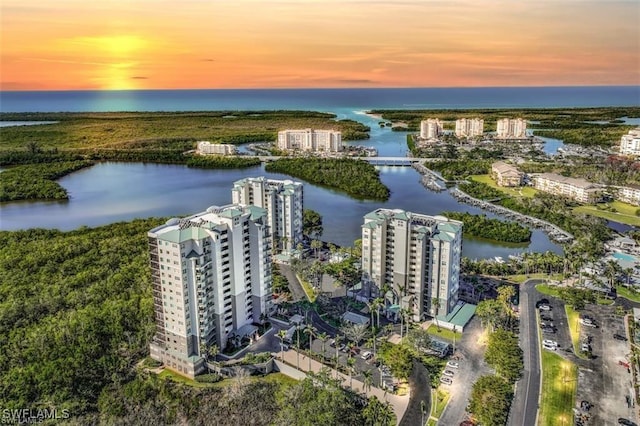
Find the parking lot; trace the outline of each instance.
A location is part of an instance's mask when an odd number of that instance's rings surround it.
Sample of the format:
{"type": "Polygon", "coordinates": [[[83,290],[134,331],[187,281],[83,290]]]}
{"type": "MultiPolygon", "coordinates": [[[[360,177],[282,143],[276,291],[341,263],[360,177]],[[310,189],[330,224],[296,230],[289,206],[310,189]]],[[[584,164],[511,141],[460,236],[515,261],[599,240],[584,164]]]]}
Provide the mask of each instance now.
{"type": "Polygon", "coordinates": [[[581,325],[582,333],[588,333],[591,337],[591,347],[593,359],[585,362],[585,367],[581,368],[578,380],[578,393],[576,398],[578,403],[583,400],[587,400],[595,406],[590,411],[592,418],[585,424],[592,425],[615,425],[619,417],[637,421],[633,408],[627,402],[627,394],[632,399],[631,375],[625,367],[619,364],[619,360],[625,361],[625,355],[630,351],[628,342],[614,339],[613,334],[626,336],[623,324],[623,318],[614,314],[614,308],[610,306],[589,306],[583,313],[593,318],[598,328],[588,327],[581,325]]]}
{"type": "Polygon", "coordinates": [[[623,323],[623,317],[614,314],[615,306],[588,305],[586,309],[580,311],[581,318],[591,318],[594,326],[588,326],[589,320],[575,324],[568,324],[564,305],[560,300],[550,297],[546,297],[549,301],[550,310],[539,310],[540,326],[546,329],[542,333],[542,338],[556,341],[558,345],[557,353],[578,365],[578,385],[575,414],[582,419],[575,424],[588,426],[595,425],[618,425],[617,419],[621,417],[637,421],[633,408],[631,376],[626,367],[618,362],[625,361],[625,356],[629,351],[629,343],[613,336],[627,337],[623,323]],[[573,352],[569,326],[574,327],[580,334],[580,343],[588,342],[590,359],[578,358],[573,352]],[[582,401],[587,401],[592,407],[588,410],[579,410],[582,401]],[[556,329],[552,332],[551,324],[556,329]]]}

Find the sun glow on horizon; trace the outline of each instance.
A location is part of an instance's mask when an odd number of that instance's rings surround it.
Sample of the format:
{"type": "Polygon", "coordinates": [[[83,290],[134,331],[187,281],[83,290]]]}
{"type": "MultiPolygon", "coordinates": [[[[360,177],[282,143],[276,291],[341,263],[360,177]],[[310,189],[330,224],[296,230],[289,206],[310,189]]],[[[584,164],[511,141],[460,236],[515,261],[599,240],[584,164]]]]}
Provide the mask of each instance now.
{"type": "Polygon", "coordinates": [[[0,86],[4,90],[203,88],[367,87],[458,87],[598,85],[636,85],[640,83],[640,31],[637,24],[639,4],[622,0],[602,2],[554,0],[508,4],[495,0],[444,2],[428,1],[331,0],[327,2],[276,0],[269,2],[239,0],[232,2],[208,2],[188,0],[176,4],[167,0],[117,0],[89,3],[78,0],[59,0],[54,6],[31,0],[4,0],[0,16],[2,48],[0,60],[0,86]]]}

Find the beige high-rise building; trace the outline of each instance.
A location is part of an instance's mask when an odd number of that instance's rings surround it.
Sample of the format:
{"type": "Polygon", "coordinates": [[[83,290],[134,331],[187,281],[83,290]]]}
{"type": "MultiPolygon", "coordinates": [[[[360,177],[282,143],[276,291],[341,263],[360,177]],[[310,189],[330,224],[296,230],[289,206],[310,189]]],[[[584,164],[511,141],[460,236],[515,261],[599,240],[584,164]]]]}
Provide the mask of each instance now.
{"type": "Polygon", "coordinates": [[[639,128],[633,129],[628,132],[628,134],[622,136],[620,146],[619,152],[624,155],[640,156],[640,126],[639,128]]]}
{"type": "Polygon", "coordinates": [[[525,119],[519,118],[513,119],[505,118],[497,121],[497,128],[496,137],[499,139],[523,139],[527,137],[526,133],[527,123],[525,119]]]}
{"type": "Polygon", "coordinates": [[[443,126],[442,122],[438,119],[430,119],[425,120],[421,121],[420,126],[420,139],[430,140],[437,139],[443,132],[443,126]]]}
{"type": "Polygon", "coordinates": [[[484,120],[480,118],[463,118],[456,120],[456,124],[455,133],[456,137],[461,138],[465,137],[470,138],[483,135],[484,127],[484,120]]]}
{"type": "Polygon", "coordinates": [[[255,206],[228,205],[220,207],[210,207],[204,212],[182,219],[171,219],[166,224],[153,229],[148,234],[156,329],[150,348],[151,357],[164,363],[166,367],[191,377],[206,369],[201,347],[215,345],[222,351],[232,341],[236,343],[255,332],[254,322],[259,322],[262,316],[270,313],[272,309],[271,240],[266,210],[255,206]]]}
{"type": "Polygon", "coordinates": [[[447,316],[456,305],[458,294],[463,223],[440,216],[430,216],[398,210],[385,209],[381,208],[365,215],[362,230],[362,255],[363,283],[383,289],[387,286],[389,290],[384,295],[387,305],[395,304],[410,311],[414,321],[423,320],[425,316],[447,316]],[[438,301],[436,306],[434,299],[438,301]]]}
{"type": "Polygon", "coordinates": [[[303,183],[290,180],[274,180],[263,177],[247,178],[234,182],[232,193],[232,202],[243,206],[254,205],[266,209],[268,214],[268,223],[271,229],[274,245],[280,250],[289,251],[295,248],[297,244],[302,242],[303,236],[303,183]]]}
{"type": "Polygon", "coordinates": [[[278,149],[289,151],[293,150],[311,152],[339,152],[343,149],[340,131],[328,130],[322,130],[303,129],[299,130],[286,130],[278,132],[278,136],[277,145],[278,149]]]}

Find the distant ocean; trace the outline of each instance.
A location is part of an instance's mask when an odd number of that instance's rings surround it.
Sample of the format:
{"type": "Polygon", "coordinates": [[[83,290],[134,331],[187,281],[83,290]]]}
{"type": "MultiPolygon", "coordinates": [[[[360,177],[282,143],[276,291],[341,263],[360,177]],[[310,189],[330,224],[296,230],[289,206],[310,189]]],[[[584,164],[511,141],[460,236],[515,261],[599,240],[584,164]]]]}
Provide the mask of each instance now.
{"type": "Polygon", "coordinates": [[[147,111],[266,110],[310,110],[338,112],[343,111],[357,111],[379,108],[391,109],[526,108],[619,106],[640,106],[640,86],[591,87],[478,88],[398,88],[376,89],[276,89],[216,90],[138,90],[116,91],[11,91],[0,92],[0,112],[64,112],[147,111]]]}

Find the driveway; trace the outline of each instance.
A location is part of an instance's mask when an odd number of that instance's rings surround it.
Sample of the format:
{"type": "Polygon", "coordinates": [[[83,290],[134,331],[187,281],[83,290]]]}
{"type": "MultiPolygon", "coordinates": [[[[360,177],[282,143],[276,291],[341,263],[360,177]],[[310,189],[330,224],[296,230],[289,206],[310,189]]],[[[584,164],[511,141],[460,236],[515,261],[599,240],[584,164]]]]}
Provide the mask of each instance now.
{"type": "Polygon", "coordinates": [[[289,265],[279,264],[278,266],[282,274],[287,280],[289,284],[289,289],[291,290],[292,300],[294,302],[301,300],[306,300],[306,295],[300,283],[289,265]]]}
{"type": "Polygon", "coordinates": [[[484,360],[484,356],[486,345],[482,345],[478,342],[482,333],[481,322],[479,318],[474,316],[471,321],[467,326],[459,342],[456,343],[456,354],[459,358],[459,368],[454,370],[455,373],[452,385],[442,385],[443,389],[449,392],[451,396],[448,404],[440,418],[439,425],[458,425],[467,418],[466,408],[469,402],[472,386],[480,376],[484,375],[491,374],[491,370],[486,364],[484,360]]]}
{"type": "Polygon", "coordinates": [[[423,425],[429,417],[429,413],[431,405],[431,395],[430,376],[428,371],[421,362],[414,360],[412,373],[409,378],[410,392],[410,397],[408,405],[403,417],[399,424],[401,426],[423,425]],[[424,407],[424,416],[421,408],[424,407]]]}

